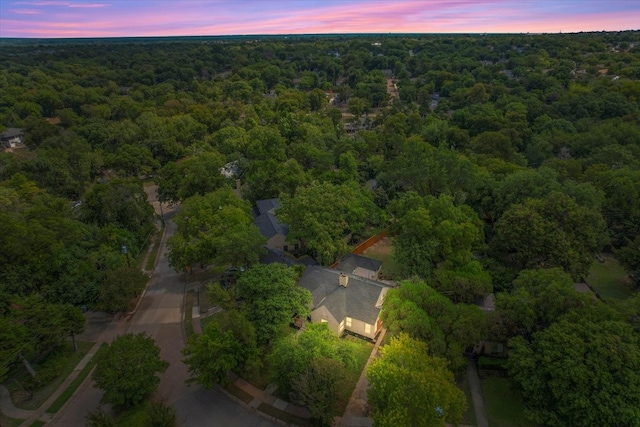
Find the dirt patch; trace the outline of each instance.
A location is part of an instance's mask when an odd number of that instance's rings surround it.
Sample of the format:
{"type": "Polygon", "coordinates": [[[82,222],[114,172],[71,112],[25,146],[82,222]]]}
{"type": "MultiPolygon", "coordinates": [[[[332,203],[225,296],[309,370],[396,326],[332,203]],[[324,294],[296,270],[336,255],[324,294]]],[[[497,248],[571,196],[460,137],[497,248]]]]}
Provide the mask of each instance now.
{"type": "Polygon", "coordinates": [[[383,255],[392,255],[392,244],[391,240],[388,236],[383,238],[379,241],[370,247],[366,249],[363,253],[363,255],[372,255],[376,254],[383,255]]]}

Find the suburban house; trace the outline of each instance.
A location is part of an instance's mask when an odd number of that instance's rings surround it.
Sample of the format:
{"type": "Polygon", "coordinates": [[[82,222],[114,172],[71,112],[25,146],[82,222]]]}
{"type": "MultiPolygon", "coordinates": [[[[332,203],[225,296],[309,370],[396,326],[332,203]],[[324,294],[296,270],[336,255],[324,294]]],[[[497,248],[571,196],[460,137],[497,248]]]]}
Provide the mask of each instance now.
{"type": "Polygon", "coordinates": [[[342,258],[336,267],[336,269],[342,272],[356,275],[357,276],[373,280],[378,280],[380,271],[382,265],[381,261],[355,254],[349,253],[342,258]]]}
{"type": "Polygon", "coordinates": [[[287,241],[288,231],[288,226],[280,222],[274,213],[280,206],[278,199],[273,199],[257,200],[254,210],[254,223],[262,235],[266,237],[267,241],[266,246],[269,249],[273,249],[286,252],[294,252],[300,249],[300,241],[292,242],[287,241]]]}
{"type": "Polygon", "coordinates": [[[326,322],[331,330],[338,335],[348,331],[374,340],[382,328],[380,313],[385,295],[391,287],[385,284],[352,274],[324,267],[314,266],[308,266],[300,280],[298,285],[310,291],[312,296],[311,322],[326,322]]]}
{"type": "Polygon", "coordinates": [[[24,134],[22,130],[18,128],[7,128],[6,131],[0,134],[0,142],[4,148],[14,148],[23,144],[24,140],[24,134]]]}

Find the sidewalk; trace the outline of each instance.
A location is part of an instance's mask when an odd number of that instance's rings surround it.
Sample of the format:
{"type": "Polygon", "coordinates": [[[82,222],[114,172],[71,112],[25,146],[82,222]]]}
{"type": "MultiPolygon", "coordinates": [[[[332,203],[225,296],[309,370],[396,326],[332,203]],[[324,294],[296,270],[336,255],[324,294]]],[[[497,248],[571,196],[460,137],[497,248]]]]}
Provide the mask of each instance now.
{"type": "Polygon", "coordinates": [[[375,345],[364,367],[354,390],[352,394],[342,417],[337,424],[343,427],[369,427],[373,425],[373,420],[368,417],[367,390],[368,386],[368,382],[366,378],[366,371],[368,366],[377,356],[379,348],[386,334],[386,328],[383,328],[378,337],[375,345]]]}
{"type": "MultiPolygon", "coordinates": [[[[117,336],[123,334],[126,327],[128,318],[137,310],[143,298],[150,281],[149,281],[142,293],[134,310],[126,315],[120,315],[114,316],[105,329],[101,332],[94,345],[78,364],[71,373],[51,395],[39,408],[32,410],[26,410],[15,407],[12,401],[8,389],[4,386],[0,384],[0,410],[5,416],[16,419],[21,419],[25,420],[20,425],[20,427],[28,427],[34,422],[38,420],[48,422],[57,415],[45,412],[58,398],[76,378],[96,353],[103,343],[109,343],[117,336]]],[[[151,245],[144,258],[143,265],[144,267],[153,248],[151,245]]],[[[91,380],[90,374],[85,380],[74,392],[75,395],[82,387],[84,383],[91,380]]],[[[161,246],[164,242],[166,229],[165,229],[158,243],[156,243],[161,246]]],[[[156,256],[156,264],[158,259],[156,256]]]]}
{"type": "MultiPolygon", "coordinates": [[[[230,373],[229,378],[234,386],[251,396],[251,400],[248,403],[221,387],[224,392],[235,401],[244,407],[275,423],[290,427],[290,424],[261,411],[259,407],[263,404],[269,405],[276,409],[304,419],[310,419],[310,412],[305,408],[283,400],[274,396],[273,393],[277,390],[277,386],[268,386],[266,390],[262,390],[254,386],[234,373],[230,373]]],[[[201,334],[200,315],[198,307],[194,306],[192,312],[192,323],[194,328],[194,332],[201,334]]]]}

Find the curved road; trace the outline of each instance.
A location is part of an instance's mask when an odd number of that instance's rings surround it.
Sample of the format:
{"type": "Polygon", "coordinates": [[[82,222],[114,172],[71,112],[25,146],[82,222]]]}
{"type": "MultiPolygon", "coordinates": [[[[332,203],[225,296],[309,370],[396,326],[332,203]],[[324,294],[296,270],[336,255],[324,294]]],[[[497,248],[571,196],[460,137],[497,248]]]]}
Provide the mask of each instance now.
{"type": "MultiPolygon", "coordinates": [[[[145,332],[154,338],[161,349],[161,356],[171,364],[161,377],[161,381],[155,396],[176,408],[179,426],[188,426],[272,427],[276,425],[251,412],[232,400],[217,387],[211,390],[206,390],[197,385],[186,385],[185,381],[188,377],[187,367],[182,361],[181,350],[184,344],[181,320],[185,280],[183,274],[175,272],[168,264],[165,240],[175,232],[175,225],[170,219],[173,213],[165,208],[166,234],[162,242],[157,265],[144,297],[135,313],[129,321],[123,319],[112,322],[100,339],[108,342],[120,334],[145,332]]],[[[51,425],[75,427],[84,425],[86,415],[98,407],[102,392],[94,388],[92,382],[86,381],[74,396],[52,421],[51,425]]],[[[150,200],[157,207],[157,202],[150,200]]]]}

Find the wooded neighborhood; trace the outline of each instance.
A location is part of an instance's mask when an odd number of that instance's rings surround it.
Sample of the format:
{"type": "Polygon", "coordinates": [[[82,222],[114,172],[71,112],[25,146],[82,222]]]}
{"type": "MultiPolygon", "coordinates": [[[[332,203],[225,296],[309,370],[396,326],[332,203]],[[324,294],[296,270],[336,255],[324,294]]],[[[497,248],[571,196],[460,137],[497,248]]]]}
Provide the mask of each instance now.
{"type": "MultiPolygon", "coordinates": [[[[88,409],[87,425],[183,425],[187,411],[157,388],[181,365],[195,388],[219,387],[251,410],[292,425],[348,425],[354,415],[374,426],[427,426],[464,425],[572,427],[640,426],[640,31],[567,34],[349,35],[198,37],[107,39],[0,39],[0,380],[15,407],[34,411],[34,396],[43,404],[86,354],[104,405],[88,409]],[[103,312],[114,323],[143,315],[149,282],[158,277],[158,259],[165,259],[175,272],[164,273],[180,309],[180,332],[172,339],[176,362],[167,362],[168,348],[141,329],[117,336],[95,355],[88,351],[97,341],[83,340],[91,313],[103,312]],[[237,387],[239,379],[274,399],[261,401],[237,387]],[[484,415],[479,415],[471,385],[476,376],[484,415]],[[360,387],[367,391],[367,400],[353,399],[360,387]]],[[[4,413],[0,424],[16,426],[25,421],[4,413]]]]}

